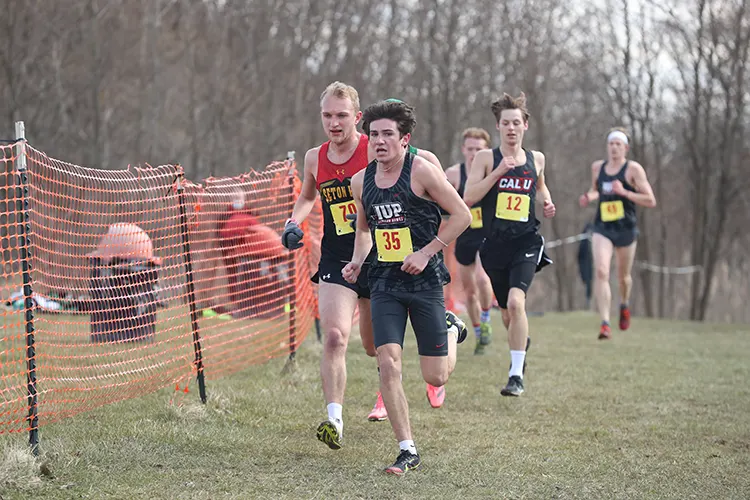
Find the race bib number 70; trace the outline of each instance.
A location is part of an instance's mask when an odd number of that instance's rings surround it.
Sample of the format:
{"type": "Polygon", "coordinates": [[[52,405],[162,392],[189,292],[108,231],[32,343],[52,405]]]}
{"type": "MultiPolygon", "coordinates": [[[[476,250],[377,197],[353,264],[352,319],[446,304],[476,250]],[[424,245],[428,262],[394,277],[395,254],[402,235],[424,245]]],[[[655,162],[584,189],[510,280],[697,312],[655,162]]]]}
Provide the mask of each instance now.
{"type": "Polygon", "coordinates": [[[346,218],[347,215],[352,214],[356,214],[356,206],[354,201],[348,201],[344,202],[338,203],[329,206],[336,230],[336,235],[343,235],[353,233],[354,229],[350,223],[352,222],[346,218]]]}
{"type": "Polygon", "coordinates": [[[413,248],[410,230],[407,226],[403,228],[389,229],[375,229],[376,246],[378,255],[378,260],[382,262],[402,262],[407,255],[413,253],[413,248]]]}

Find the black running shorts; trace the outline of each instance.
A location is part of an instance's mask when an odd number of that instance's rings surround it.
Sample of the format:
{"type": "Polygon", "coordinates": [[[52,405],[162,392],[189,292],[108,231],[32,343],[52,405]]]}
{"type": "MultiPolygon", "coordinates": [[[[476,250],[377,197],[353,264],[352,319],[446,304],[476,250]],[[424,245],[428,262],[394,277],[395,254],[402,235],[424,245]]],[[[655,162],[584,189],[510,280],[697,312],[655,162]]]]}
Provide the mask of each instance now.
{"type": "Polygon", "coordinates": [[[417,340],[419,354],[423,356],[447,356],[448,352],[447,341],[447,330],[443,289],[439,289],[414,292],[395,292],[373,291],[371,298],[371,310],[375,348],[391,343],[396,343],[403,347],[407,317],[409,317],[417,340]]]}
{"type": "Polygon", "coordinates": [[[315,283],[319,283],[319,281],[341,285],[356,292],[359,298],[370,299],[370,292],[368,284],[368,264],[364,265],[358,277],[356,284],[350,284],[342,277],[342,270],[347,263],[334,258],[323,256],[320,261],[318,271],[312,276],[311,280],[315,283]]]}
{"type": "Polygon", "coordinates": [[[511,288],[518,288],[527,293],[536,272],[552,262],[544,252],[544,238],[537,234],[533,234],[498,245],[495,252],[490,251],[486,243],[481,252],[482,264],[492,284],[492,288],[499,305],[502,309],[507,309],[508,294],[511,288]]]}
{"type": "Polygon", "coordinates": [[[476,259],[477,253],[482,245],[483,238],[471,238],[463,239],[459,237],[456,242],[454,254],[458,263],[464,266],[468,266],[475,263],[476,259]]]}
{"type": "Polygon", "coordinates": [[[612,230],[605,227],[594,225],[593,232],[602,235],[611,241],[614,247],[620,248],[629,246],[636,241],[639,232],[637,228],[622,230],[612,230]]]}

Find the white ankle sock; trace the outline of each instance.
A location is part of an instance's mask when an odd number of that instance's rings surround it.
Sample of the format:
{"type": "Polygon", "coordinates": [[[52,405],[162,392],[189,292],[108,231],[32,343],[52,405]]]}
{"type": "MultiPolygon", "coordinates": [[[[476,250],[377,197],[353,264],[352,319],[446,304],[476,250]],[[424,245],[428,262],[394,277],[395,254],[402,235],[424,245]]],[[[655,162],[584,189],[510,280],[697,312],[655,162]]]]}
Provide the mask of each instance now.
{"type": "Polygon", "coordinates": [[[337,403],[329,403],[327,406],[328,418],[338,426],[340,432],[343,428],[343,416],[342,405],[337,403]]]}
{"type": "Polygon", "coordinates": [[[526,351],[520,351],[510,350],[511,360],[511,367],[509,373],[509,377],[516,376],[523,378],[523,366],[525,359],[526,351]]]}
{"type": "Polygon", "coordinates": [[[413,440],[405,440],[399,442],[399,446],[400,450],[407,450],[411,453],[416,455],[417,451],[413,440]]]}

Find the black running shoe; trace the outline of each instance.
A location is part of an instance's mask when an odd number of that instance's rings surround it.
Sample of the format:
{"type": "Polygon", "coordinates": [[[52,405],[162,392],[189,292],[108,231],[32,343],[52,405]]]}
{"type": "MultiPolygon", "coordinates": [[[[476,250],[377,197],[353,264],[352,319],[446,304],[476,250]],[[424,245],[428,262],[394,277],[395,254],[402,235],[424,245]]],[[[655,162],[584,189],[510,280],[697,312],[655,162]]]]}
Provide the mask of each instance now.
{"type": "Polygon", "coordinates": [[[330,420],[326,420],[320,424],[317,430],[317,438],[331,449],[336,450],[340,449],[342,445],[342,436],[335,424],[330,420]]]}
{"type": "MultiPolygon", "coordinates": [[[[531,343],[530,337],[527,337],[527,339],[525,351],[528,353],[531,343]]],[[[526,358],[525,358],[523,367],[522,372],[525,376],[525,373],[527,366],[526,358]]],[[[512,367],[512,361],[509,367],[509,371],[512,367]]]]}
{"type": "Polygon", "coordinates": [[[507,385],[501,390],[501,395],[506,396],[520,396],[524,391],[523,381],[521,377],[517,376],[511,376],[508,381],[507,385]]]}
{"type": "Polygon", "coordinates": [[[458,337],[457,343],[462,343],[466,339],[468,331],[465,324],[456,314],[449,310],[446,310],[446,322],[448,330],[451,330],[451,328],[455,327],[458,337]]]}
{"type": "Polygon", "coordinates": [[[404,475],[407,471],[416,469],[420,466],[421,462],[420,458],[418,454],[413,454],[407,450],[401,450],[401,451],[396,460],[393,464],[385,469],[386,473],[400,476],[404,475]]]}

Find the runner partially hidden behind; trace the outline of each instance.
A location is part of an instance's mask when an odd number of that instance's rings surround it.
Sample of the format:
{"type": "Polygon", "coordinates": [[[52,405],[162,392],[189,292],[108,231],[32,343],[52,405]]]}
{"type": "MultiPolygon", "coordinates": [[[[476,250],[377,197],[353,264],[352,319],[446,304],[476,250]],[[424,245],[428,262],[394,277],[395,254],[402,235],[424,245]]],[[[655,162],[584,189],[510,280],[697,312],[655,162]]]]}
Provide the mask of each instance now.
{"type": "MultiPolygon", "coordinates": [[[[489,279],[480,262],[479,253],[484,237],[481,201],[471,206],[472,220],[470,226],[457,238],[454,252],[466,299],[466,308],[474,329],[476,340],[474,355],[484,354],[486,346],[490,344],[492,331],[490,320],[490,313],[493,297],[492,287],[489,279]]],[[[473,159],[478,151],[490,148],[490,135],[486,130],[479,128],[468,128],[463,132],[461,150],[465,161],[450,167],[445,171],[449,181],[457,190],[459,195],[463,197],[467,180],[472,167],[473,159]]]]}

